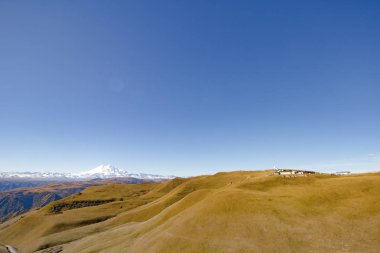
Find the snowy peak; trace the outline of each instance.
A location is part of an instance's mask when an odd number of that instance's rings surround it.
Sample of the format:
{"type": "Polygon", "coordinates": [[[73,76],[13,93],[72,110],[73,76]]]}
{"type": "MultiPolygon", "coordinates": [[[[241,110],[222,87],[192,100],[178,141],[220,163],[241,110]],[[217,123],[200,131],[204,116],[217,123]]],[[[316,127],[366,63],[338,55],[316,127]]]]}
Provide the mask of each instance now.
{"type": "Polygon", "coordinates": [[[107,178],[127,177],[131,177],[140,179],[153,180],[153,181],[158,180],[162,180],[171,179],[175,177],[173,176],[168,176],[156,175],[140,173],[129,173],[125,170],[119,169],[111,165],[101,165],[97,167],[88,171],[82,172],[74,175],[74,176],[82,179],[107,178]]]}
{"type": "Polygon", "coordinates": [[[123,170],[121,170],[111,165],[101,165],[97,167],[88,171],[82,172],[75,175],[79,177],[80,178],[106,178],[121,177],[125,177],[129,176],[127,171],[123,170]]]}

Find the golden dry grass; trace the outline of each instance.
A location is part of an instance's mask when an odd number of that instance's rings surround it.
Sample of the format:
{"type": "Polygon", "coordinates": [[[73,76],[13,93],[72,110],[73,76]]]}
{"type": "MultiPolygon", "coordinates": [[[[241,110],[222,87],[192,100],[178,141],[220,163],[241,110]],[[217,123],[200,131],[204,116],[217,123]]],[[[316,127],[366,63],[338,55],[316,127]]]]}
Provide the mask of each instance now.
{"type": "Polygon", "coordinates": [[[6,250],[5,246],[0,245],[0,253],[8,253],[7,248],[6,250]]]}
{"type": "Polygon", "coordinates": [[[176,179],[161,183],[147,183],[135,185],[113,185],[90,187],[83,192],[58,201],[62,202],[116,199],[116,201],[100,205],[64,211],[60,214],[49,214],[49,208],[58,202],[52,203],[40,210],[29,213],[22,218],[13,220],[0,226],[0,241],[21,248],[23,253],[31,252],[58,245],[63,246],[63,252],[169,252],[369,252],[380,252],[380,174],[376,173],[345,176],[315,175],[295,178],[276,176],[269,176],[271,171],[247,172],[240,171],[183,179],[176,179]]]}

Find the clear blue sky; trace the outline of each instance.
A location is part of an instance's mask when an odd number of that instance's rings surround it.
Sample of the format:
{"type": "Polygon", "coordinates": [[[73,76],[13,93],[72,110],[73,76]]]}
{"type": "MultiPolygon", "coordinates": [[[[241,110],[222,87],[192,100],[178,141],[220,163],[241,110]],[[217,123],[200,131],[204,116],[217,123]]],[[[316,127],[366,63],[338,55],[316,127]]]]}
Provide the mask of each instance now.
{"type": "Polygon", "coordinates": [[[314,169],[322,171],[348,169],[354,171],[380,170],[380,1],[209,1],[0,1],[0,171],[76,171],[89,169],[105,162],[128,170],[182,176],[213,173],[217,171],[263,169],[275,166],[314,169]]]}

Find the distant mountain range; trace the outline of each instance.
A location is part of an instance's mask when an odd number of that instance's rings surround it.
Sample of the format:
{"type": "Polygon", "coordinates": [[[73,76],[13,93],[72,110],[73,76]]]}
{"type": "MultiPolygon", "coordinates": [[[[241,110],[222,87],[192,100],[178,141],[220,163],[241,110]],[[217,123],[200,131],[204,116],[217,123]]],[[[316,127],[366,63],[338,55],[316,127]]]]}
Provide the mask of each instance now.
{"type": "Polygon", "coordinates": [[[170,179],[174,178],[174,176],[166,176],[149,174],[139,173],[130,173],[125,170],[119,169],[111,165],[101,165],[93,169],[79,173],[69,173],[47,172],[0,172],[0,179],[33,179],[37,180],[42,179],[47,180],[78,181],[97,179],[118,178],[125,177],[130,177],[147,180],[158,181],[170,179]]]}

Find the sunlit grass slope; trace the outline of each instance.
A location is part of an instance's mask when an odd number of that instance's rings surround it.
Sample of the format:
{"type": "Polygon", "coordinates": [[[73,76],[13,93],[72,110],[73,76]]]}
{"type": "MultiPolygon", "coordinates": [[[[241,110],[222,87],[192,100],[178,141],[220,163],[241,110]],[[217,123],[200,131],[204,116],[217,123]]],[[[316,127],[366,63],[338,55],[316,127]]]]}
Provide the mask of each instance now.
{"type": "Polygon", "coordinates": [[[144,181],[144,180],[127,177],[125,178],[103,179],[87,181],[69,182],[65,182],[33,187],[18,188],[6,191],[0,191],[0,222],[3,222],[11,218],[26,212],[32,209],[39,208],[59,199],[69,196],[91,186],[97,186],[111,184],[122,183],[129,184],[140,183],[144,181]]]}
{"type": "Polygon", "coordinates": [[[8,252],[5,246],[1,245],[0,246],[0,253],[8,253],[8,252]]]}
{"type": "Polygon", "coordinates": [[[43,208],[8,222],[0,226],[0,242],[13,245],[21,249],[23,253],[39,251],[53,247],[62,248],[64,252],[232,252],[380,252],[380,174],[376,173],[346,176],[314,175],[303,177],[285,177],[270,175],[272,171],[234,172],[183,179],[179,178],[161,183],[146,183],[135,185],[112,185],[91,187],[80,193],[52,203],[43,208]],[[65,206],[62,210],[54,207],[65,206]]]}

